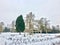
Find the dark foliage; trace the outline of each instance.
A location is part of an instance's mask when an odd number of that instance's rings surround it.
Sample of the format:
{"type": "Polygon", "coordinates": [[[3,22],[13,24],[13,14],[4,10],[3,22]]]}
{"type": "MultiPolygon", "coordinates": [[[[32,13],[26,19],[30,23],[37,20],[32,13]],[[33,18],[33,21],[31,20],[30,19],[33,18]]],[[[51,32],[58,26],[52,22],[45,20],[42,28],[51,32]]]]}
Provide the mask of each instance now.
{"type": "Polygon", "coordinates": [[[25,29],[25,24],[23,18],[23,16],[21,15],[17,17],[16,22],[16,31],[19,32],[23,32],[25,29]]]}

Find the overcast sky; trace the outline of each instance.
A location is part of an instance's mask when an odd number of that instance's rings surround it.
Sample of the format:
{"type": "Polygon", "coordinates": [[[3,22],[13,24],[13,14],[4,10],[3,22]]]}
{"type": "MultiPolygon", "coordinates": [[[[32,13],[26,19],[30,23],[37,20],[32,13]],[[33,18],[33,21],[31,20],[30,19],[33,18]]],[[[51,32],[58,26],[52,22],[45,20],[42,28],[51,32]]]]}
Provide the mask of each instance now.
{"type": "Polygon", "coordinates": [[[56,25],[54,24],[60,24],[60,0],[0,0],[0,23],[2,20],[5,24],[9,24],[13,21],[11,20],[15,20],[21,13],[25,18],[26,14],[30,13],[28,12],[33,12],[34,15],[35,13],[36,19],[40,19],[41,17],[45,17],[49,19],[51,23],[52,24],[56,25]]]}

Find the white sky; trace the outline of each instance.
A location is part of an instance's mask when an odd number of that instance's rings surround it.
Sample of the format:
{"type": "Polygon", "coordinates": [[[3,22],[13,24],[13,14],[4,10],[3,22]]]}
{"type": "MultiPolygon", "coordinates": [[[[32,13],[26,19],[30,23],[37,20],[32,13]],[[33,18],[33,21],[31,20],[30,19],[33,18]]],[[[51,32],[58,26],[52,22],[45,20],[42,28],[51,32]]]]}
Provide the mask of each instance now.
{"type": "Polygon", "coordinates": [[[26,14],[27,14],[32,11],[33,13],[34,15],[35,13],[36,18],[39,19],[42,17],[45,17],[49,19],[51,23],[51,24],[55,25],[56,24],[60,24],[60,0],[0,0],[0,23],[2,21],[6,24],[10,24],[11,22],[17,18],[17,15],[18,17],[21,13],[25,18],[26,14]]]}

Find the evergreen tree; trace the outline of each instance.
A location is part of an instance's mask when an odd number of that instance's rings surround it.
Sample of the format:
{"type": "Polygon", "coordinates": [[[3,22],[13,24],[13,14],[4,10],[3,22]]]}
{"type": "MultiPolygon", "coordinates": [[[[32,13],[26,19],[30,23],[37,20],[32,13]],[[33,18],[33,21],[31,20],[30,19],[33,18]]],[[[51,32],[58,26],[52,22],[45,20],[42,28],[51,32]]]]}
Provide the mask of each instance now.
{"type": "Polygon", "coordinates": [[[25,29],[25,24],[23,18],[23,16],[21,15],[17,17],[16,22],[16,31],[19,32],[23,32],[25,29]]]}

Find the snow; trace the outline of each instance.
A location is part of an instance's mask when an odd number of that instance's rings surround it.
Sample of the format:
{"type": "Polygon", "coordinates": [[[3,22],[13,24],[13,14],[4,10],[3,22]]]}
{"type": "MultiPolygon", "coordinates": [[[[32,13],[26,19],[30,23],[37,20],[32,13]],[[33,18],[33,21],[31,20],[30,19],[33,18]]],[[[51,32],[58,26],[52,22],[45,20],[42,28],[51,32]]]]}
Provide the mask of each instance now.
{"type": "Polygon", "coordinates": [[[60,34],[42,34],[38,33],[40,34],[35,34],[29,35],[29,33],[14,33],[9,32],[5,33],[0,33],[0,45],[51,45],[60,43],[60,38],[56,36],[59,36],[60,34]]]}

